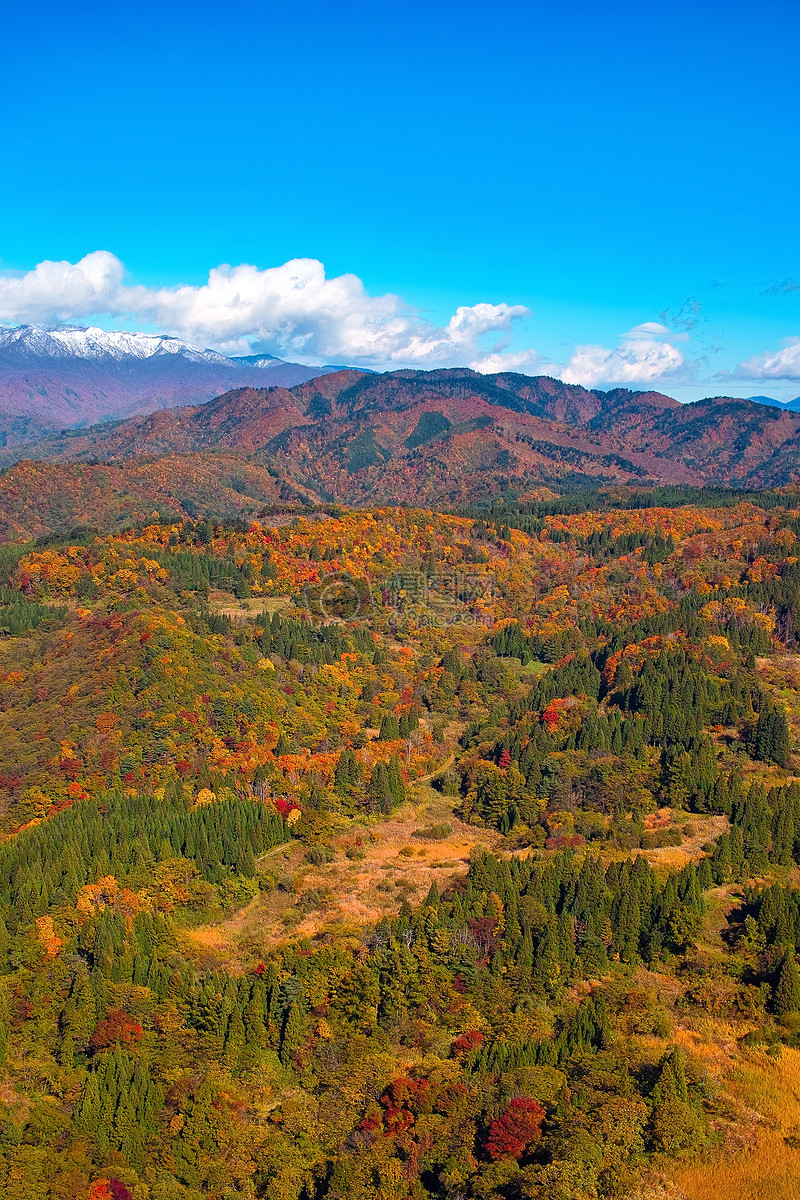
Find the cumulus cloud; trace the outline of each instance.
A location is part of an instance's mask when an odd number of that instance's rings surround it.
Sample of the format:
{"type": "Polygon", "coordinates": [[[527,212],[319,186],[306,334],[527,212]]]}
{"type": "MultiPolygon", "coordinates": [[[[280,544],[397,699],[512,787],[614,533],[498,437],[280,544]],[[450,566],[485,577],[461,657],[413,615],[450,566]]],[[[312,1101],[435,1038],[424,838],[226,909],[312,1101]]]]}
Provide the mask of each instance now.
{"type": "MultiPolygon", "coordinates": [[[[780,350],[757,355],[742,363],[731,373],[732,377],[749,380],[762,379],[777,379],[795,380],[800,379],[800,339],[791,339],[780,350]]],[[[727,375],[727,371],[720,374],[727,375]]]]}
{"type": "Polygon", "coordinates": [[[509,371],[542,374],[587,387],[627,384],[644,385],[651,384],[665,376],[672,376],[685,364],[681,352],[664,338],[668,336],[673,340],[684,340],[686,335],[676,334],[660,322],[643,322],[625,333],[616,348],[608,348],[598,345],[579,345],[565,365],[544,358],[533,351],[492,352],[468,364],[483,373],[509,371]]]}
{"type": "Polygon", "coordinates": [[[596,345],[579,345],[567,364],[560,371],[558,377],[565,382],[591,387],[603,384],[650,384],[666,376],[672,375],[685,364],[682,354],[675,346],[662,338],[670,331],[664,326],[651,321],[634,328],[624,335],[618,347],[609,349],[596,345]]]}
{"type": "Polygon", "coordinates": [[[552,364],[547,363],[534,351],[507,351],[497,350],[470,361],[468,364],[472,369],[484,374],[510,372],[545,374],[560,369],[552,364]]]}
{"type": "Polygon", "coordinates": [[[45,260],[26,274],[0,274],[0,320],[15,323],[68,321],[105,311],[110,299],[122,290],[123,266],[111,252],[99,251],[88,255],[75,264],[45,260]]]}
{"type": "Polygon", "coordinates": [[[102,316],[149,324],[201,346],[212,346],[229,354],[250,352],[254,346],[280,355],[320,362],[346,361],[384,365],[400,364],[421,366],[460,363],[480,353],[487,335],[500,335],[490,352],[499,352],[509,341],[514,323],[529,313],[525,306],[483,303],[459,307],[445,326],[434,325],[392,293],[371,297],[358,277],[349,273],[328,279],[323,264],[315,259],[294,259],[280,266],[262,269],[250,265],[222,266],[212,269],[204,285],[157,288],[125,283],[123,264],[108,251],[95,251],[76,263],[45,261],[25,275],[0,275],[0,322],[62,322],[102,316]]]}

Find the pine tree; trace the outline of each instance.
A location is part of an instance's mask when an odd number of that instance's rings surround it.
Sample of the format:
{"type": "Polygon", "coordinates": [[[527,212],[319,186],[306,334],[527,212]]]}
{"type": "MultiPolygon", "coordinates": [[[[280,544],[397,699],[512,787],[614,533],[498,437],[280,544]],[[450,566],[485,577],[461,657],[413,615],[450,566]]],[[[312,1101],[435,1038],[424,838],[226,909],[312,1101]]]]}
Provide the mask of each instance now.
{"type": "Polygon", "coordinates": [[[236,869],[238,873],[248,878],[252,878],[255,874],[255,859],[249,843],[242,846],[237,858],[236,865],[236,869]]]}
{"type": "Polygon", "coordinates": [[[7,1060],[10,1031],[10,1019],[7,990],[0,981],[0,1066],[5,1065],[7,1060]]]}
{"type": "Polygon", "coordinates": [[[267,1042],[265,990],[263,983],[259,979],[253,986],[251,998],[244,1011],[245,1040],[248,1047],[259,1049],[265,1049],[267,1042]]]}
{"type": "Polygon", "coordinates": [[[334,786],[338,792],[346,792],[358,779],[358,764],[353,750],[347,746],[342,752],[338,760],[334,776],[334,786]]]}
{"type": "Polygon", "coordinates": [[[774,996],[775,1012],[781,1016],[800,1011],[800,975],[794,953],[790,951],[786,955],[782,964],[774,996]]]}
{"type": "Polygon", "coordinates": [[[386,713],[382,718],[379,733],[379,740],[397,740],[400,736],[399,724],[397,716],[393,713],[386,713]]]}
{"type": "Polygon", "coordinates": [[[704,857],[700,862],[697,869],[697,875],[698,883],[702,890],[706,890],[712,887],[714,881],[711,860],[709,857],[704,857]]]}
{"type": "Polygon", "coordinates": [[[231,1014],[228,1026],[225,1043],[225,1052],[228,1059],[235,1066],[245,1046],[245,1026],[240,1012],[236,1007],[231,1014]]]}
{"type": "Polygon", "coordinates": [[[543,936],[536,949],[535,958],[532,976],[534,984],[549,994],[553,994],[557,987],[561,972],[558,956],[558,941],[554,918],[550,920],[543,936]]]}
{"type": "Polygon", "coordinates": [[[69,1031],[62,1040],[59,1052],[59,1060],[64,1067],[71,1068],[74,1062],[75,1047],[73,1039],[69,1031]]]}
{"type": "Polygon", "coordinates": [[[704,1116],[690,1100],[683,1056],[680,1050],[676,1047],[667,1052],[662,1060],[657,1081],[651,1094],[653,1105],[650,1136],[652,1149],[665,1154],[676,1154],[683,1150],[700,1146],[707,1137],[704,1116]]]}
{"type": "Polygon", "coordinates": [[[386,814],[390,812],[392,804],[392,796],[388,773],[385,764],[378,762],[373,768],[369,782],[367,795],[370,811],[386,814]]]}
{"type": "Polygon", "coordinates": [[[755,735],[754,756],[764,762],[773,762],[780,766],[786,766],[790,748],[790,737],[787,717],[784,707],[769,706],[762,709],[758,719],[755,735]]]}
{"type": "Polygon", "coordinates": [[[62,1020],[66,1032],[72,1036],[75,1046],[82,1048],[86,1046],[97,1022],[97,1007],[89,976],[84,972],[77,976],[73,986],[72,993],[63,1011],[62,1020]]]}
{"type": "Polygon", "coordinates": [[[795,835],[795,823],[793,811],[787,800],[783,796],[774,815],[772,833],[772,850],[771,857],[772,861],[784,866],[791,865],[793,858],[795,835]]]}
{"type": "Polygon", "coordinates": [[[658,1104],[668,1100],[678,1099],[685,1101],[688,1097],[688,1089],[685,1071],[685,1062],[679,1047],[673,1047],[663,1057],[660,1064],[658,1078],[651,1094],[654,1103],[658,1104]]]}
{"type": "Polygon", "coordinates": [[[96,1129],[100,1114],[100,1095],[97,1072],[93,1071],[85,1078],[81,1095],[76,1108],[74,1122],[76,1130],[80,1133],[92,1133],[96,1129]]]}
{"type": "Polygon", "coordinates": [[[397,756],[393,754],[386,766],[387,776],[387,782],[392,804],[397,805],[401,804],[405,799],[406,795],[406,788],[399,762],[397,756]]]}
{"type": "Polygon", "coordinates": [[[279,1055],[281,1062],[285,1065],[292,1065],[294,1053],[302,1043],[304,1036],[304,1021],[300,1007],[294,1001],[289,1008],[282,1031],[279,1055]]]}

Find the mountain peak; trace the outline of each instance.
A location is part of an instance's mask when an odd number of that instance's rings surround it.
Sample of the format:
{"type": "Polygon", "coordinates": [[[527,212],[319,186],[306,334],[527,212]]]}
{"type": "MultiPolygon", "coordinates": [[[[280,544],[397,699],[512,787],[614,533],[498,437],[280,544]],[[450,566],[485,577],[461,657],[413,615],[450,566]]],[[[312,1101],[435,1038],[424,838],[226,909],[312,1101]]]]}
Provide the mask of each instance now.
{"type": "Polygon", "coordinates": [[[209,362],[221,364],[231,361],[215,351],[196,347],[176,337],[127,331],[107,331],[99,328],[74,325],[49,325],[29,324],[0,331],[0,355],[4,358],[20,358],[73,359],[97,362],[130,359],[142,360],[165,354],[179,355],[192,361],[209,362]]]}
{"type": "Polygon", "coordinates": [[[327,372],[325,368],[306,367],[264,354],[234,358],[169,335],[103,329],[72,324],[26,324],[13,328],[0,326],[0,416],[32,418],[34,425],[64,428],[154,411],[159,408],[205,402],[233,388],[253,386],[293,386],[327,372]]]}
{"type": "Polygon", "coordinates": [[[29,448],[32,455],[71,461],[119,461],[153,455],[216,452],[254,458],[277,472],[289,490],[302,486],[321,499],[362,503],[413,502],[455,505],[485,501],[513,489],[519,496],[541,486],[572,487],[645,484],[653,481],[681,485],[773,486],[800,477],[797,443],[800,432],[800,416],[721,396],[685,406],[659,392],[593,391],[545,377],[514,375],[486,376],[466,370],[398,371],[380,375],[348,370],[323,375],[290,388],[271,386],[276,375],[255,369],[246,383],[240,374],[234,390],[191,408],[170,408],[158,414],[45,441],[29,448]]]}

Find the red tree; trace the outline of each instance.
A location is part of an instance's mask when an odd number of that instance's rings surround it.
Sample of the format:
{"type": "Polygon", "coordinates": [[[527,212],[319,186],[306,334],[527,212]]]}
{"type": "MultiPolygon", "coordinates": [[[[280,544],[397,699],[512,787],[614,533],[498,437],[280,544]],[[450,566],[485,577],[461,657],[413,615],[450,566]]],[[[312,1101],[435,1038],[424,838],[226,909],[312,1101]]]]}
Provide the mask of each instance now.
{"type": "Polygon", "coordinates": [[[93,1185],[90,1193],[89,1200],[132,1200],[131,1193],[117,1178],[99,1178],[93,1185]]]}
{"type": "Polygon", "coordinates": [[[455,1038],[452,1043],[452,1050],[456,1053],[460,1053],[467,1054],[480,1047],[484,1042],[484,1036],[479,1030],[469,1030],[455,1038]]]}
{"type": "Polygon", "coordinates": [[[130,1047],[139,1041],[143,1032],[142,1026],[122,1010],[108,1010],[106,1017],[99,1021],[90,1038],[90,1048],[95,1051],[119,1044],[130,1047]]]}
{"type": "Polygon", "coordinates": [[[520,1097],[512,1099],[504,1114],[491,1123],[487,1139],[486,1148],[492,1160],[507,1156],[519,1159],[541,1135],[541,1126],[545,1114],[543,1108],[536,1102],[529,1098],[520,1097]]]}

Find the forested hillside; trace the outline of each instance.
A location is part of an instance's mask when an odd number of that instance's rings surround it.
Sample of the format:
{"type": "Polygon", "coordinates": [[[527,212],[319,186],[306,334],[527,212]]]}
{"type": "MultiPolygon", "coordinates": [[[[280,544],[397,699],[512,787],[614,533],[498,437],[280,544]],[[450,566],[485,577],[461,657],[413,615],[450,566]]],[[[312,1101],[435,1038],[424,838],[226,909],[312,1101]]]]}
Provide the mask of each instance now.
{"type": "MultiPolygon", "coordinates": [[[[341,370],[289,388],[241,388],[194,407],[164,409],[149,416],[67,432],[2,452],[2,461],[11,464],[22,456],[54,462],[112,462],[177,454],[233,455],[270,469],[289,490],[322,503],[373,504],[410,503],[449,507],[513,494],[522,498],[545,483],[561,490],[581,486],[667,484],[749,487],[782,486],[800,477],[800,414],[744,400],[720,397],[683,405],[661,393],[590,390],[554,379],[513,374],[483,375],[467,369],[370,373],[341,370]]],[[[7,493],[14,471],[0,480],[0,497],[7,493]]]]}
{"type": "MultiPolygon", "coordinates": [[[[450,515],[419,508],[307,508],[271,489],[276,477],[252,462],[237,480],[264,487],[258,519],[235,505],[141,511],[136,469],[103,464],[113,520],[105,525],[88,489],[77,506],[55,486],[47,504],[63,524],[41,518],[35,484],[6,515],[0,562],[0,1190],[10,1200],[545,1200],[702,1200],[756,1174],[770,1195],[791,1197],[800,1187],[792,1073],[800,1054],[800,503],[795,489],[739,495],[675,489],[540,494],[450,515]]],[[[86,487],[86,466],[56,467],[86,487]]],[[[13,486],[42,468],[24,463],[13,486]]],[[[742,1200],[766,1194],[739,1183],[742,1200]]]]}

